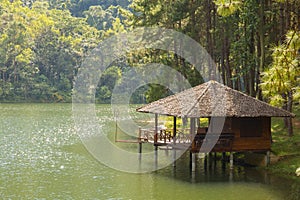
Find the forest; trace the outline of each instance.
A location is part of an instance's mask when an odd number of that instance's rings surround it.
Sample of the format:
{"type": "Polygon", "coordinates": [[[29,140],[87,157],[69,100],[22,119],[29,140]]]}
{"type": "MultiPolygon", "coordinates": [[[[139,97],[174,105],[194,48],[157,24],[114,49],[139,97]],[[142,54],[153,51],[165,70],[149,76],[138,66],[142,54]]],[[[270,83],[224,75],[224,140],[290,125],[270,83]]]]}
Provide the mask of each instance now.
{"type": "MultiPolygon", "coordinates": [[[[222,76],[223,82],[228,86],[292,112],[293,107],[299,107],[300,93],[300,0],[163,0],[70,0],[66,1],[56,0],[0,0],[0,102],[71,102],[74,79],[86,55],[102,41],[107,37],[139,27],[162,27],[175,30],[188,35],[204,47],[215,62],[222,76]]],[[[133,52],[135,59],[129,59],[122,63],[116,62],[103,73],[97,88],[96,97],[98,103],[109,103],[113,88],[122,77],[122,73],[130,67],[143,63],[159,62],[172,67],[183,74],[189,81],[192,86],[202,83],[201,74],[197,73],[192,65],[177,55],[170,56],[167,52],[150,51],[133,52]]],[[[143,103],[155,100],[169,94],[167,89],[159,85],[149,85],[139,89],[132,97],[132,103],[143,103]]]]}

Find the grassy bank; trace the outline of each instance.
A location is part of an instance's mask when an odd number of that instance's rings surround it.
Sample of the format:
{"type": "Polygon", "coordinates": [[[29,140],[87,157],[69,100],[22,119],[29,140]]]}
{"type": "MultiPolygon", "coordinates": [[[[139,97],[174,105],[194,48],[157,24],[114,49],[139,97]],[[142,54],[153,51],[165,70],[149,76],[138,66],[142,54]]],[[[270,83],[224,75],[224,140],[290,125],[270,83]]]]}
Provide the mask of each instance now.
{"type": "Polygon", "coordinates": [[[300,108],[294,110],[295,115],[296,113],[296,118],[293,119],[294,131],[294,136],[289,137],[287,131],[284,127],[283,118],[272,118],[272,134],[273,140],[272,149],[272,153],[277,156],[278,161],[269,166],[268,169],[272,173],[282,176],[298,180],[300,183],[300,177],[297,177],[295,173],[296,169],[300,167],[300,108]]]}

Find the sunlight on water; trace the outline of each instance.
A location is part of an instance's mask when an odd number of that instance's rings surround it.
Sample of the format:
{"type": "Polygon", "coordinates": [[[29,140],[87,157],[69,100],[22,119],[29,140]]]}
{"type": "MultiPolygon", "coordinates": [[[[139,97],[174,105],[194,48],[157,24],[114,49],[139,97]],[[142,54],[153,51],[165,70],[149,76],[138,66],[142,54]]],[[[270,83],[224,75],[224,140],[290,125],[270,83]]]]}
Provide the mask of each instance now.
{"type": "MultiPolygon", "coordinates": [[[[102,165],[88,153],[75,133],[70,104],[0,104],[1,113],[0,118],[0,199],[7,199],[124,199],[229,199],[283,199],[283,191],[287,188],[278,189],[282,185],[269,185],[273,182],[271,177],[266,182],[260,172],[251,173],[241,168],[234,171],[233,178],[230,179],[228,169],[223,172],[221,166],[215,166],[215,170],[207,173],[200,166],[196,174],[190,174],[187,156],[179,160],[176,169],[171,166],[153,173],[141,174],[131,174],[118,172],[102,165]]],[[[107,133],[113,132],[115,119],[108,105],[97,105],[97,115],[102,126],[107,128],[107,133]]]]}

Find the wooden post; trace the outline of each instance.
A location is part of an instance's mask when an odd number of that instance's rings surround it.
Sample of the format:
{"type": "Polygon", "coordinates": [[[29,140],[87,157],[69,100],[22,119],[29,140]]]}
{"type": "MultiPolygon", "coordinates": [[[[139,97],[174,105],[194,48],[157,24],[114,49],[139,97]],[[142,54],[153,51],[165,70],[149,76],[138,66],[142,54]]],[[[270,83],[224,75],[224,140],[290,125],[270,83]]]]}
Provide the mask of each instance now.
{"type": "Polygon", "coordinates": [[[189,159],[190,163],[189,162],[190,165],[190,170],[192,167],[192,151],[189,152],[189,157],[190,161],[189,159]]]}
{"type": "Polygon", "coordinates": [[[191,160],[192,163],[192,172],[195,172],[196,170],[196,157],[195,153],[192,153],[192,157],[191,155],[192,161],[191,160]]]}
{"type": "Polygon", "coordinates": [[[195,118],[190,118],[190,135],[191,133],[194,137],[195,133],[195,118]]]}
{"type": "Polygon", "coordinates": [[[232,168],[229,169],[231,169],[229,173],[229,182],[232,182],[233,180],[233,172],[232,168]]]}
{"type": "Polygon", "coordinates": [[[226,153],[224,152],[222,152],[222,162],[225,162],[226,157],[226,153]]]}
{"type": "Polygon", "coordinates": [[[207,172],[207,153],[205,153],[204,160],[204,171],[207,172]]]}
{"type": "Polygon", "coordinates": [[[155,145],[155,150],[154,155],[155,161],[154,159],[155,164],[154,162],[155,166],[155,169],[159,168],[158,167],[158,147],[159,146],[155,145]]]}
{"type": "Polygon", "coordinates": [[[155,160],[155,169],[157,169],[158,165],[158,145],[157,147],[158,140],[157,142],[158,138],[158,114],[155,114],[155,127],[154,140],[154,144],[155,150],[154,154],[155,160]]]}
{"type": "Polygon", "coordinates": [[[139,159],[141,162],[142,152],[142,148],[141,133],[141,127],[139,127],[138,136],[138,147],[139,159]]]}
{"type": "Polygon", "coordinates": [[[115,139],[114,137],[116,143],[117,141],[118,128],[117,117],[115,123],[116,123],[115,130],[115,139]]]}
{"type": "Polygon", "coordinates": [[[212,155],[212,153],[210,152],[209,154],[208,152],[209,164],[208,166],[210,171],[212,168],[212,162],[213,164],[212,160],[213,162],[212,158],[213,160],[212,155]]]}
{"type": "Polygon", "coordinates": [[[270,151],[268,151],[266,152],[266,156],[265,161],[266,159],[265,164],[267,166],[269,166],[270,162],[270,151]]]}
{"type": "Polygon", "coordinates": [[[194,183],[196,182],[196,174],[197,173],[193,172],[191,174],[191,182],[194,183]]]}
{"type": "Polygon", "coordinates": [[[143,153],[142,152],[142,142],[141,141],[137,144],[139,144],[139,154],[143,153]]]}
{"type": "Polygon", "coordinates": [[[233,169],[233,152],[230,152],[230,169],[233,169]]]}
{"type": "Polygon", "coordinates": [[[140,143],[141,139],[141,127],[139,127],[138,136],[138,140],[140,143]]]}
{"type": "Polygon", "coordinates": [[[196,151],[198,147],[197,147],[194,138],[195,140],[195,118],[190,118],[190,136],[192,140],[191,151],[196,151]]]}
{"type": "Polygon", "coordinates": [[[173,121],[173,142],[175,145],[176,141],[176,131],[177,133],[176,121],[176,119],[177,121],[176,116],[174,116],[173,121]]]}
{"type": "Polygon", "coordinates": [[[217,154],[218,153],[214,152],[214,163],[213,161],[214,165],[214,169],[216,169],[217,163],[217,154]]]}
{"type": "Polygon", "coordinates": [[[196,118],[196,126],[197,128],[200,127],[200,118],[196,118]]]}
{"type": "Polygon", "coordinates": [[[154,144],[155,146],[158,142],[158,114],[155,114],[155,127],[154,140],[154,144]]]}
{"type": "Polygon", "coordinates": [[[222,171],[224,175],[226,171],[226,164],[223,160],[222,165],[222,171]]]}
{"type": "Polygon", "coordinates": [[[176,151],[175,147],[176,141],[176,134],[177,130],[176,123],[176,116],[174,116],[173,121],[173,167],[176,167],[176,151]]]}

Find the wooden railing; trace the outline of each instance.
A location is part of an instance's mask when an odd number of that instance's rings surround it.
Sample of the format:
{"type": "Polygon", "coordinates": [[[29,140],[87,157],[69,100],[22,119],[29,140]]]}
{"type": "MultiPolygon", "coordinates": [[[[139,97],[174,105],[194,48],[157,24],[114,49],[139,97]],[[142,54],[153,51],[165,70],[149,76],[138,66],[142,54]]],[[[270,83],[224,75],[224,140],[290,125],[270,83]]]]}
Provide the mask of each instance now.
{"type": "MultiPolygon", "coordinates": [[[[234,133],[227,133],[215,134],[211,133],[207,134],[202,132],[194,135],[185,133],[187,130],[179,130],[176,134],[176,138],[174,138],[171,130],[165,129],[160,129],[156,135],[154,129],[140,129],[140,141],[153,143],[157,145],[162,145],[173,144],[174,147],[180,144],[191,145],[191,150],[195,152],[199,152],[202,146],[208,146],[213,145],[212,151],[215,152],[231,151],[234,138],[234,133]],[[174,144],[174,139],[176,140],[174,144]]],[[[206,149],[201,149],[204,151],[206,149]]]]}

